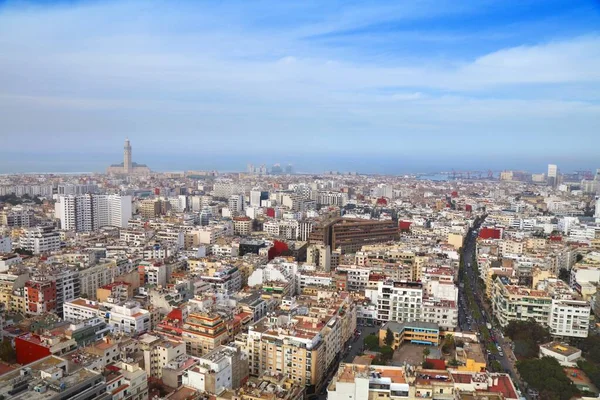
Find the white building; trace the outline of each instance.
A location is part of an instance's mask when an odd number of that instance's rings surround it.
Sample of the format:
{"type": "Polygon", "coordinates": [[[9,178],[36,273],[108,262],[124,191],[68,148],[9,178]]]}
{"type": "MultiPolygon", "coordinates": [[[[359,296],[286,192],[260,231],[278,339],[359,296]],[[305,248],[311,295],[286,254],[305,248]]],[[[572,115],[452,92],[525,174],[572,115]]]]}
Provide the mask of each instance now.
{"type": "Polygon", "coordinates": [[[566,344],[554,341],[549,343],[543,344],[539,346],[539,357],[541,358],[546,356],[554,358],[558,360],[561,365],[567,367],[573,367],[577,365],[577,361],[581,358],[582,354],[581,350],[575,347],[570,346],[566,344]]]}
{"type": "Polygon", "coordinates": [[[584,338],[588,336],[590,320],[591,308],[588,301],[553,299],[548,324],[550,331],[553,336],[564,337],[579,337],[584,338]]]}
{"type": "Polygon", "coordinates": [[[234,378],[233,369],[237,367],[234,363],[239,362],[236,358],[237,350],[233,347],[229,347],[221,345],[198,359],[199,362],[197,367],[190,369],[183,374],[182,381],[183,385],[192,387],[202,392],[214,393],[220,393],[224,390],[234,388],[233,384],[234,378]]]}
{"type": "Polygon", "coordinates": [[[362,268],[357,266],[352,265],[350,266],[340,266],[336,269],[338,273],[346,274],[347,278],[347,287],[349,291],[356,291],[360,292],[366,289],[369,281],[370,269],[366,268],[362,268]]]}
{"type": "Polygon", "coordinates": [[[53,227],[36,227],[34,228],[28,228],[24,230],[19,239],[19,247],[32,252],[35,254],[45,253],[60,250],[61,242],[59,232],[55,231],[53,227]]]}
{"type": "Polygon", "coordinates": [[[62,316],[64,303],[74,300],[80,296],[80,288],[79,271],[75,269],[65,269],[56,273],[52,277],[56,283],[56,311],[57,315],[62,316]]]}
{"type": "Polygon", "coordinates": [[[202,276],[201,280],[211,285],[214,290],[219,292],[231,294],[238,292],[242,287],[242,277],[241,273],[237,267],[229,267],[215,272],[212,276],[202,276]]]}
{"type": "Polygon", "coordinates": [[[59,196],[55,205],[55,217],[61,221],[61,229],[66,230],[71,230],[79,232],[87,232],[95,230],[105,226],[112,226],[122,228],[126,228],[129,220],[132,216],[132,201],[131,196],[107,195],[86,194],[84,195],[77,195],[59,196]]]}
{"type": "Polygon", "coordinates": [[[64,320],[73,322],[80,322],[93,317],[103,317],[107,324],[111,326],[112,330],[117,333],[123,333],[129,335],[135,335],[150,331],[151,327],[151,315],[149,311],[141,308],[139,303],[132,301],[119,305],[108,303],[102,303],[87,299],[79,298],[65,303],[63,307],[64,320]]]}
{"type": "Polygon", "coordinates": [[[297,285],[297,293],[301,293],[302,289],[303,289],[309,286],[315,286],[330,287],[333,282],[333,277],[329,274],[325,273],[309,272],[299,272],[296,279],[297,285]]]}
{"type": "Polygon", "coordinates": [[[284,282],[291,282],[295,291],[296,283],[295,285],[298,268],[298,263],[280,262],[273,263],[270,263],[266,265],[257,267],[248,278],[248,286],[252,287],[261,286],[266,283],[275,281],[284,282]]]}
{"type": "Polygon", "coordinates": [[[244,196],[241,194],[232,194],[229,198],[228,203],[228,207],[232,214],[235,215],[240,215],[244,209],[244,196]]]}

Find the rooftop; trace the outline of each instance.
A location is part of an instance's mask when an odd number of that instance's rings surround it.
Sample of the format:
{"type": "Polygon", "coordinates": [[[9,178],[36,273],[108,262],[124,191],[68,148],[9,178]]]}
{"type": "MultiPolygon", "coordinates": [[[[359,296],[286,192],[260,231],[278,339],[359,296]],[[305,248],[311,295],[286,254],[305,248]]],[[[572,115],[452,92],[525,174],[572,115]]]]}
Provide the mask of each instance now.
{"type": "Polygon", "coordinates": [[[582,351],[578,348],[556,341],[540,345],[540,347],[554,352],[565,356],[569,356],[582,351]]]}

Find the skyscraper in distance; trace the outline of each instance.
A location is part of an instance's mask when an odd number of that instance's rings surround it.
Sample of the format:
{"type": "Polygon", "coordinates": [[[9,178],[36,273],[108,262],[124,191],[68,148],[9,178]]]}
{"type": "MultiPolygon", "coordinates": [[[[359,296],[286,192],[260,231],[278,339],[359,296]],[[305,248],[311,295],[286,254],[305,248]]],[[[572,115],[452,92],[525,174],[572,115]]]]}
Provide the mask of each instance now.
{"type": "Polygon", "coordinates": [[[127,175],[131,173],[133,169],[132,160],[132,148],[130,142],[128,138],[126,138],[124,146],[124,171],[127,175]]]}
{"type": "Polygon", "coordinates": [[[557,165],[553,164],[549,164],[548,166],[547,177],[547,181],[550,186],[554,187],[557,185],[558,179],[558,170],[557,165]]]}

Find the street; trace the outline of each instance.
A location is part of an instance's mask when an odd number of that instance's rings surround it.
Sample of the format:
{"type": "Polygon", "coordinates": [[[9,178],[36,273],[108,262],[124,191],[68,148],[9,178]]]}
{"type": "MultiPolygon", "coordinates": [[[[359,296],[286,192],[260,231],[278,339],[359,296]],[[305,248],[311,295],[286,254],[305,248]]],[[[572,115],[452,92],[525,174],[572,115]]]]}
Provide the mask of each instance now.
{"type": "Polygon", "coordinates": [[[333,363],[328,372],[328,376],[324,379],[326,383],[316,397],[319,400],[324,400],[328,397],[326,392],[327,387],[337,372],[340,362],[351,363],[356,356],[360,355],[363,351],[363,341],[365,337],[371,334],[378,334],[380,326],[375,326],[357,325],[357,329],[361,334],[350,340],[343,353],[340,361],[333,363]]]}
{"type": "Polygon", "coordinates": [[[496,361],[502,366],[502,372],[508,372],[519,390],[523,386],[513,363],[514,355],[511,348],[507,345],[501,332],[501,327],[495,326],[490,311],[485,306],[485,289],[481,284],[473,263],[478,229],[482,220],[470,230],[464,243],[462,263],[463,272],[459,277],[459,324],[461,329],[467,331],[477,331],[486,356],[488,367],[491,371],[492,364],[496,361]],[[488,330],[487,324],[491,324],[492,329],[488,330]],[[473,307],[480,312],[473,312],[473,307]],[[502,352],[498,351],[498,345],[502,352]],[[472,302],[474,299],[474,307],[472,302]]]}

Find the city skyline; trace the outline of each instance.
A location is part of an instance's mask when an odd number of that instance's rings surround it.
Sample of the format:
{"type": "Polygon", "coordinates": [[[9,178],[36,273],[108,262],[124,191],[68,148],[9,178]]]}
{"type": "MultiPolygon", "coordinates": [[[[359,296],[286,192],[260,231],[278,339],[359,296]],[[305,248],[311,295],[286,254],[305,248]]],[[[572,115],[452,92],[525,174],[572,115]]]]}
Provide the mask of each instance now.
{"type": "Polygon", "coordinates": [[[136,144],[137,159],[157,170],[208,168],[243,171],[248,162],[272,163],[285,159],[309,172],[335,169],[374,173],[397,173],[459,169],[523,169],[544,171],[547,163],[556,163],[566,170],[593,169],[600,140],[598,133],[600,66],[599,12],[596,1],[533,1],[505,6],[503,2],[453,3],[351,3],[264,3],[253,6],[241,2],[210,4],[152,2],[77,1],[9,2],[0,4],[0,58],[2,138],[0,172],[100,171],[115,158],[114,144],[128,137],[136,144]]]}

